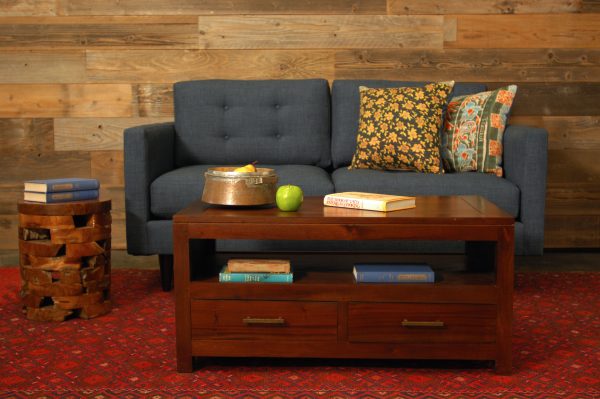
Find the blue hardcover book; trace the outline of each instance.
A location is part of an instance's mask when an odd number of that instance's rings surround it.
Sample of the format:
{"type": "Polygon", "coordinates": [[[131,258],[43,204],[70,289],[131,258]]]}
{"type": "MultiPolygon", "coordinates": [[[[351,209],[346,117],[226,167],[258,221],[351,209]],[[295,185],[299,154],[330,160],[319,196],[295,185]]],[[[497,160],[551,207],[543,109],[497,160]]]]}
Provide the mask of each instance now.
{"type": "Polygon", "coordinates": [[[31,192],[49,193],[54,192],[60,192],[99,189],[99,182],[97,179],[83,178],[61,178],[59,179],[33,180],[27,181],[24,184],[24,191],[31,192]]]}
{"type": "Polygon", "coordinates": [[[219,275],[219,282],[255,283],[293,283],[293,272],[287,273],[265,273],[259,272],[232,273],[228,271],[227,266],[224,266],[219,275]]]}
{"type": "Polygon", "coordinates": [[[24,192],[24,200],[28,201],[44,203],[54,203],[78,201],[98,199],[99,195],[99,190],[94,189],[90,190],[71,191],[51,193],[24,192]]]}
{"type": "Polygon", "coordinates": [[[434,282],[434,273],[430,266],[426,264],[355,264],[353,272],[357,283],[430,283],[434,282]]]}

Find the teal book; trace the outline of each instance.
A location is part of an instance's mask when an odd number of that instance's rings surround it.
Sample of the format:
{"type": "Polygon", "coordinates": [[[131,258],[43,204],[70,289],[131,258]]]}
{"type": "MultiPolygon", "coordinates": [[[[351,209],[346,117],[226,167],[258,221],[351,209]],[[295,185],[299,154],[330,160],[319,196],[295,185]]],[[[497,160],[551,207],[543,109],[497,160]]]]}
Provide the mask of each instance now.
{"type": "Polygon", "coordinates": [[[57,179],[33,180],[24,182],[24,191],[29,192],[36,192],[45,193],[89,190],[98,190],[100,185],[98,179],[86,178],[61,178],[57,179]]]}
{"type": "Polygon", "coordinates": [[[99,199],[99,190],[94,189],[92,190],[83,190],[77,191],[57,192],[53,193],[51,192],[46,193],[44,192],[24,192],[24,200],[28,201],[44,203],[56,203],[78,201],[99,199]]]}
{"type": "Polygon", "coordinates": [[[240,272],[232,273],[228,271],[227,266],[224,266],[219,275],[219,282],[248,283],[293,283],[293,272],[287,273],[249,272],[240,272]]]}
{"type": "Polygon", "coordinates": [[[355,264],[353,271],[354,276],[357,283],[433,283],[435,279],[434,272],[429,265],[425,264],[355,264]]]}

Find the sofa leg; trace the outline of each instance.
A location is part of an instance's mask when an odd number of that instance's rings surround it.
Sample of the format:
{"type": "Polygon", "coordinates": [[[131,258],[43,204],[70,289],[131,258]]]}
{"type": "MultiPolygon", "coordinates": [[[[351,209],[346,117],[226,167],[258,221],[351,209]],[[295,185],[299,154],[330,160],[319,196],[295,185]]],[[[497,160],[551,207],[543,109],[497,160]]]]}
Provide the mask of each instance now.
{"type": "Polygon", "coordinates": [[[159,255],[160,272],[161,280],[162,287],[163,291],[170,291],[173,287],[173,255],[159,255]]]}

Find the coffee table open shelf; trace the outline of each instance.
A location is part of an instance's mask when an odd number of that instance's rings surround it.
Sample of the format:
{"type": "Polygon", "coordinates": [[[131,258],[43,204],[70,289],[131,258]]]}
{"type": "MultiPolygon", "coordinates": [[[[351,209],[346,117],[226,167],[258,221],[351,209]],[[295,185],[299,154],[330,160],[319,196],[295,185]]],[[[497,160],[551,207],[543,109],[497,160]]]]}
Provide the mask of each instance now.
{"type": "MultiPolygon", "coordinates": [[[[283,213],[274,208],[258,209],[236,209],[213,207],[197,202],[174,217],[176,315],[178,371],[192,372],[194,357],[225,356],[254,357],[294,357],[495,360],[497,373],[511,373],[512,294],[513,284],[514,219],[483,198],[468,196],[450,197],[418,197],[415,209],[382,214],[371,212],[322,207],[322,198],[308,198],[298,213],[283,213]],[[395,255],[315,253],[227,254],[215,252],[215,239],[358,239],[467,240],[466,268],[450,268],[432,263],[436,276],[435,283],[409,284],[356,284],[352,272],[352,263],[360,261],[395,259],[406,260],[395,255]],[[218,283],[218,272],[228,258],[244,256],[290,258],[294,269],[294,282],[290,284],[218,283]]],[[[410,259],[420,260],[426,256],[412,255],[410,259]]]]}

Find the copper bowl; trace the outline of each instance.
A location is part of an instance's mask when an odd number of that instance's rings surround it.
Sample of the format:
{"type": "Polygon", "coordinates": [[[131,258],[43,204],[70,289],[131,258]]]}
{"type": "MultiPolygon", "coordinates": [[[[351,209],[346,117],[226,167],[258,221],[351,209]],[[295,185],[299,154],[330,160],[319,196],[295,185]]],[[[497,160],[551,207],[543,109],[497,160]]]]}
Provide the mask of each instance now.
{"type": "Polygon", "coordinates": [[[275,203],[276,185],[278,178],[274,170],[269,168],[257,168],[257,172],[233,172],[237,167],[216,167],[214,168],[209,168],[205,175],[205,183],[202,196],[202,200],[207,203],[221,205],[246,206],[271,204],[275,203]]]}

